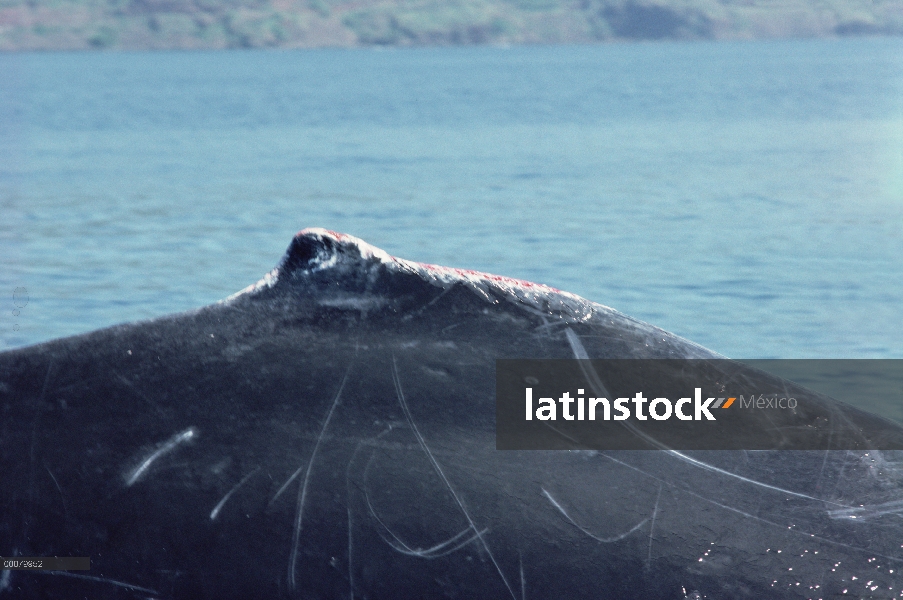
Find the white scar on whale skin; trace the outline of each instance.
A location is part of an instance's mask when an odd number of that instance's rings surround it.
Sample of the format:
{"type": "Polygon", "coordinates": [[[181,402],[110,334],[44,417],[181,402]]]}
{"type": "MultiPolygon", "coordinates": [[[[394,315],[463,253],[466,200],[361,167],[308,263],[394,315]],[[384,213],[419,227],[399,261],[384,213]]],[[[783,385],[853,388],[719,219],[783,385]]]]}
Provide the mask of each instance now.
{"type": "Polygon", "coordinates": [[[471,516],[430,450],[414,422],[403,393],[397,367],[397,361],[393,353],[393,381],[398,399],[407,421],[418,442],[436,472],[443,481],[469,524],[470,528],[475,532],[476,539],[480,541],[481,545],[493,564],[512,598],[517,600],[512,587],[491,551],[481,531],[477,527],[471,516]]]}
{"type": "Polygon", "coordinates": [[[210,513],[210,519],[211,521],[216,519],[219,513],[226,503],[235,492],[255,474],[261,469],[258,467],[243,477],[219,502],[210,513]]]}
{"type": "MultiPolygon", "coordinates": [[[[311,473],[320,445],[323,440],[330,421],[334,412],[340,401],[345,386],[354,363],[348,365],[345,374],[324,421],[308,462],[303,480],[298,493],[297,505],[292,546],[289,561],[289,572],[288,576],[289,586],[293,591],[296,587],[296,566],[299,554],[300,533],[302,528],[304,507],[311,473]]],[[[300,466],[277,493],[271,503],[277,498],[293,479],[297,477],[301,470],[300,466]]]]}
{"type": "Polygon", "coordinates": [[[566,511],[560,503],[547,491],[543,488],[540,488],[543,494],[564,517],[579,530],[591,538],[604,543],[612,543],[624,539],[650,521],[649,517],[642,520],[629,530],[616,536],[607,538],[598,537],[578,524],[573,519],[566,511]]]}
{"type": "MultiPolygon", "coordinates": [[[[651,444],[684,462],[696,467],[707,470],[757,486],[791,496],[813,501],[846,508],[846,506],[826,499],[820,499],[809,495],[772,485],[728,471],[689,456],[665,445],[633,427],[629,426],[631,431],[651,444]]],[[[572,329],[566,328],[565,334],[576,359],[580,360],[580,367],[588,381],[592,390],[598,395],[609,395],[592,365],[588,362],[589,356],[578,335],[572,329]]]]}
{"type": "Polygon", "coordinates": [[[193,426],[187,429],[174,435],[146,458],[132,471],[125,478],[126,487],[130,487],[140,479],[150,467],[152,463],[165,454],[174,450],[177,446],[194,438],[197,434],[197,430],[193,426]]]}
{"type": "MultiPolygon", "coordinates": [[[[140,586],[100,576],[85,575],[64,571],[34,570],[32,573],[44,575],[53,575],[70,577],[75,578],[113,585],[119,587],[138,592],[143,592],[151,594],[155,597],[159,596],[159,592],[140,586]]],[[[11,571],[4,571],[8,573],[11,571]]]]}

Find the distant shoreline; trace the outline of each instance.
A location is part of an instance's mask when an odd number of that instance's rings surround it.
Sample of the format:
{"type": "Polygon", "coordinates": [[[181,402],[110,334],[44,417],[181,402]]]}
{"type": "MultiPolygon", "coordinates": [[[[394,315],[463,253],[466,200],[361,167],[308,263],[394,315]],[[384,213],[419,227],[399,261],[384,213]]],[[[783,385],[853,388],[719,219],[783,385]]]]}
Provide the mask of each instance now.
{"type": "Polygon", "coordinates": [[[99,0],[56,0],[38,3],[32,0],[9,0],[0,7],[0,51],[61,50],[141,50],[403,46],[500,45],[583,43],[673,39],[734,40],[844,37],[869,35],[903,36],[903,5],[897,0],[735,0],[432,0],[99,0]]]}

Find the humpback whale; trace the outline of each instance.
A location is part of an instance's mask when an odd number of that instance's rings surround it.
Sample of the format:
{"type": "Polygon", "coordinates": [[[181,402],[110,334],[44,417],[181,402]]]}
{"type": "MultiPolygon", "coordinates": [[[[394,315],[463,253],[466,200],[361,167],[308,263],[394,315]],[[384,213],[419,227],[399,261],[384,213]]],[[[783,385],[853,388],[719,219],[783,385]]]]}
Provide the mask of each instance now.
{"type": "Polygon", "coordinates": [[[400,260],[351,236],[308,228],[294,238],[280,264],[257,283],[213,305],[182,314],[119,326],[0,353],[0,554],[4,557],[90,557],[90,570],[0,570],[0,598],[230,599],[235,598],[432,598],[553,599],[902,598],[903,585],[903,464],[899,452],[867,450],[498,450],[496,446],[495,361],[501,359],[722,359],[719,354],[606,307],[538,283],[400,260]]]}

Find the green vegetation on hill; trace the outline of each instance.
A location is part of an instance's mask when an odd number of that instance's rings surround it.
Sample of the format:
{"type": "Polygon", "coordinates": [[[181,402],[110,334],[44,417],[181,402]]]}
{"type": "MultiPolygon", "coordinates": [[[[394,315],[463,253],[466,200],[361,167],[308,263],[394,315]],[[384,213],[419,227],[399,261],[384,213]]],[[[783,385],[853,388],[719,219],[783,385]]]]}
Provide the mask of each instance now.
{"type": "Polygon", "coordinates": [[[899,0],[0,0],[0,50],[51,49],[175,49],[253,47],[321,47],[325,46],[580,43],[624,39],[740,39],[858,35],[903,35],[903,1],[899,0]]]}

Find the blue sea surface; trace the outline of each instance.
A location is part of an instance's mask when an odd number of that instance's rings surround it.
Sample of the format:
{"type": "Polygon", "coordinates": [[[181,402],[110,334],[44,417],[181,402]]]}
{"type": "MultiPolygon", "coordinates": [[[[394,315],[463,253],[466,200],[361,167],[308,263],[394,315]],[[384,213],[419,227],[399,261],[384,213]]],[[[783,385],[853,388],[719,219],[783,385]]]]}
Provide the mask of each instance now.
{"type": "Polygon", "coordinates": [[[903,39],[897,38],[719,43],[645,43],[591,46],[126,53],[36,53],[0,55],[0,350],[207,305],[249,285],[274,266],[297,230],[315,225],[350,233],[403,258],[498,273],[563,288],[664,328],[734,358],[903,358],[903,39]]]}

